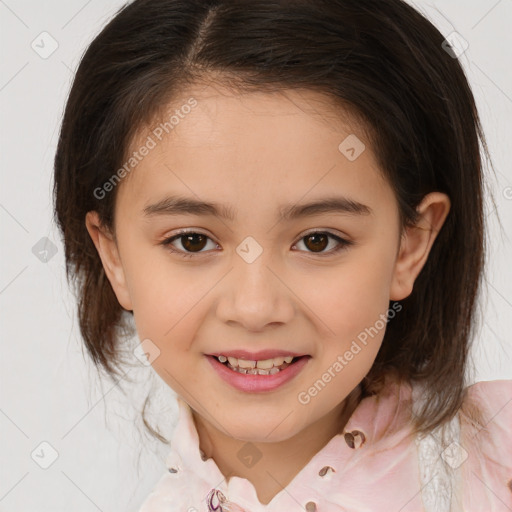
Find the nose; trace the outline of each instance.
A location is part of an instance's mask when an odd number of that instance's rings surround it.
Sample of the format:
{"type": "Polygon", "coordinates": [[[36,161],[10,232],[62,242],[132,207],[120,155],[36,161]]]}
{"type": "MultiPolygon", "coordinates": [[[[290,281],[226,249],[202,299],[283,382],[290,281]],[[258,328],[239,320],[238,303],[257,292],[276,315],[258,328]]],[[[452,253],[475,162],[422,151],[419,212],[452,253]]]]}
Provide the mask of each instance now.
{"type": "Polygon", "coordinates": [[[248,263],[236,255],[233,262],[234,267],[226,277],[220,290],[220,297],[217,303],[217,317],[222,321],[228,324],[242,326],[246,331],[259,332],[271,326],[288,323],[293,317],[295,311],[292,287],[273,266],[271,260],[263,253],[255,261],[248,263]]]}

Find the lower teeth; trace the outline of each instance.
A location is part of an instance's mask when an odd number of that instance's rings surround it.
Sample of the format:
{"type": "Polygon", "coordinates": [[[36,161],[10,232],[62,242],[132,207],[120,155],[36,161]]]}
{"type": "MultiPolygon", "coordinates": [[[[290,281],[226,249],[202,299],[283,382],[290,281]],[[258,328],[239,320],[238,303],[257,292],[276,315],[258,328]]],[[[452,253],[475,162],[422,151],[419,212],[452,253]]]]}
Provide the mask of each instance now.
{"type": "Polygon", "coordinates": [[[272,369],[266,370],[257,368],[247,369],[242,368],[234,367],[228,363],[225,363],[226,366],[232,370],[244,374],[250,374],[257,375],[255,374],[264,375],[272,375],[277,373],[286,368],[290,364],[284,363],[280,368],[274,367],[270,368],[272,369]]]}

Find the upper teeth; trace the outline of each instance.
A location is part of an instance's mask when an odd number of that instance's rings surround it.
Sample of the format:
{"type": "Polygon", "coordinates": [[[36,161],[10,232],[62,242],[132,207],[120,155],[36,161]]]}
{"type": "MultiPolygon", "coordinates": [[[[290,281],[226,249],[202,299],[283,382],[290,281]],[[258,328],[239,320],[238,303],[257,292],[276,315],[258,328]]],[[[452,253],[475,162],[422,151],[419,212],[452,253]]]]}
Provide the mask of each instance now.
{"type": "Polygon", "coordinates": [[[279,357],[269,359],[254,361],[256,360],[247,360],[230,356],[228,357],[221,355],[217,357],[221,363],[228,361],[231,366],[236,367],[247,369],[251,369],[255,368],[262,369],[269,369],[280,366],[284,363],[289,363],[293,360],[293,356],[279,357]]]}

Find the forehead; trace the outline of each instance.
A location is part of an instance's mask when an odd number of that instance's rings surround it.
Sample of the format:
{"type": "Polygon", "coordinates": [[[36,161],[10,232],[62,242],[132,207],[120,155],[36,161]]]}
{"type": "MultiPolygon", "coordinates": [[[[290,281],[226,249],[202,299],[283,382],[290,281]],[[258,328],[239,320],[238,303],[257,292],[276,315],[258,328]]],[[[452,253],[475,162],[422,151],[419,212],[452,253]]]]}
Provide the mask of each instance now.
{"type": "Polygon", "coordinates": [[[159,193],[174,192],[228,203],[237,210],[252,203],[265,203],[282,202],[334,191],[378,197],[384,192],[390,197],[389,187],[377,165],[375,156],[362,124],[352,115],[323,94],[308,90],[292,90],[269,92],[236,92],[219,85],[189,87],[167,107],[161,119],[140,131],[130,149],[130,154],[146,145],[152,147],[122,183],[118,199],[130,197],[129,204],[140,207],[150,199],[154,200],[159,193]]]}

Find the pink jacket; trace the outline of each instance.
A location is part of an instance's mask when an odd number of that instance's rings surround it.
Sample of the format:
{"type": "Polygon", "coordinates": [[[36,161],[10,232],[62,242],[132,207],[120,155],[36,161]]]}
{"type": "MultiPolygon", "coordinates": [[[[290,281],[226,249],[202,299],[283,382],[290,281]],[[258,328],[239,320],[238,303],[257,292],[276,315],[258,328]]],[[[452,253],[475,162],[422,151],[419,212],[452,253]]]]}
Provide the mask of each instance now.
{"type": "Polygon", "coordinates": [[[391,384],[382,395],[364,398],[346,424],[344,434],[336,435],[318,452],[287,486],[266,505],[260,504],[252,484],[245,478],[231,477],[227,483],[213,459],[202,460],[198,437],[189,406],[178,397],[180,416],[171,441],[172,449],[166,460],[167,470],[143,504],[140,512],[304,512],[512,512],[512,380],[497,380],[470,385],[468,398],[477,402],[483,409],[486,427],[480,431],[459,412],[453,420],[422,439],[409,437],[410,427],[406,417],[406,402],[411,399],[414,405],[422,390],[407,384],[391,384]]]}

